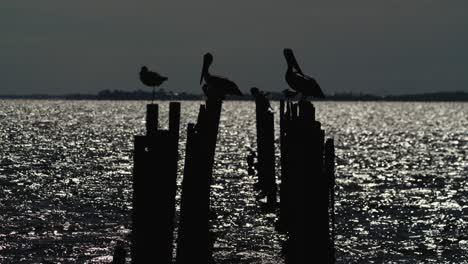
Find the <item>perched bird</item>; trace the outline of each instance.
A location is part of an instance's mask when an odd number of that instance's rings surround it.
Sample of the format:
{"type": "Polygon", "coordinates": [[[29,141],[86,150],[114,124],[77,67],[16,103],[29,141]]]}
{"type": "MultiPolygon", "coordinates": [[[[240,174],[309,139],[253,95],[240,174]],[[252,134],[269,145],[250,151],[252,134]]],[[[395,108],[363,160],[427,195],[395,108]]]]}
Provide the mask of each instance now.
{"type": "Polygon", "coordinates": [[[242,92],[241,92],[236,84],[230,80],[224,77],[209,74],[209,68],[213,61],[213,57],[210,53],[206,53],[204,56],[203,66],[200,81],[201,85],[204,79],[205,83],[202,87],[203,91],[208,98],[211,99],[221,100],[224,99],[225,95],[234,95],[243,96],[242,92]]]}
{"type": "Polygon", "coordinates": [[[164,82],[169,79],[155,72],[149,71],[147,67],[143,66],[141,69],[139,74],[141,82],[145,85],[153,88],[152,104],[154,102],[155,92],[155,87],[158,86],[158,87],[164,82]]]}
{"type": "Polygon", "coordinates": [[[269,94],[262,91],[255,87],[254,87],[250,89],[251,93],[255,100],[257,104],[257,106],[259,106],[265,110],[269,110],[272,111],[271,105],[269,100],[266,96],[269,94]]]}
{"type": "Polygon", "coordinates": [[[301,93],[303,99],[307,96],[311,96],[319,98],[325,98],[325,96],[316,80],[313,78],[304,74],[300,68],[294,55],[292,49],[284,49],[284,55],[286,59],[288,67],[285,75],[286,81],[290,87],[297,92],[301,93]]]}
{"type": "Polygon", "coordinates": [[[288,89],[284,89],[282,92],[282,93],[286,99],[290,99],[295,97],[296,95],[297,97],[298,92],[292,91],[288,89]]]}

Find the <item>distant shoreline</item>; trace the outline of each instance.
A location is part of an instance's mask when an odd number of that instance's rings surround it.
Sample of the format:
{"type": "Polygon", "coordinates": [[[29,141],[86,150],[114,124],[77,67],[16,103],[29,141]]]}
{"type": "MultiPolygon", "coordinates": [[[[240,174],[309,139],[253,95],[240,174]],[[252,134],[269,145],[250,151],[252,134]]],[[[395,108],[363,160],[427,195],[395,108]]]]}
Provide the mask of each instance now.
{"type": "MultiPolygon", "coordinates": [[[[315,99],[313,101],[371,101],[394,102],[468,102],[468,93],[459,91],[453,92],[442,92],[417,94],[380,96],[368,94],[339,93],[332,95],[328,95],[326,99],[319,100],[315,99]]],[[[113,100],[117,101],[128,100],[151,100],[151,92],[139,90],[133,91],[105,90],[95,94],[78,94],[56,95],[37,94],[25,95],[0,95],[0,99],[25,99],[48,100],[113,100]]],[[[199,94],[179,93],[167,92],[162,89],[156,92],[155,100],[163,101],[168,100],[195,101],[204,100],[204,96],[199,94]]],[[[270,92],[269,98],[273,101],[277,101],[283,99],[282,93],[277,92],[270,92]]],[[[230,97],[225,100],[240,100],[244,101],[253,100],[252,96],[248,95],[243,97],[230,97]]]]}

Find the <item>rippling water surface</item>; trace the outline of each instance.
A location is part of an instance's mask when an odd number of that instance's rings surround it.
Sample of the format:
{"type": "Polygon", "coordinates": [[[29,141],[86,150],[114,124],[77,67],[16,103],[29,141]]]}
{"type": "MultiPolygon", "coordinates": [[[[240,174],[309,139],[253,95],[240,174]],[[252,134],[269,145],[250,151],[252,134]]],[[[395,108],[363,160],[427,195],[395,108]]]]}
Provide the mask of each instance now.
{"type": "MultiPolygon", "coordinates": [[[[468,263],[468,103],[342,103],[316,103],[317,115],[328,135],[336,139],[337,165],[337,263],[468,263]]],[[[131,183],[133,136],[143,133],[145,102],[47,101],[27,101],[7,100],[0,103],[0,263],[109,263],[116,240],[128,241],[131,207],[131,183]]],[[[217,238],[214,255],[218,263],[281,263],[280,250],[283,237],[276,234],[273,227],[275,214],[261,214],[253,187],[254,179],[248,176],[246,170],[246,148],[255,144],[254,104],[249,102],[226,102],[223,107],[214,171],[215,181],[212,191],[212,205],[218,216],[214,223],[217,238]]],[[[195,121],[199,102],[183,102],[180,145],[183,156],[186,123],[195,121]]],[[[160,123],[167,127],[167,102],[161,102],[160,123]]]]}

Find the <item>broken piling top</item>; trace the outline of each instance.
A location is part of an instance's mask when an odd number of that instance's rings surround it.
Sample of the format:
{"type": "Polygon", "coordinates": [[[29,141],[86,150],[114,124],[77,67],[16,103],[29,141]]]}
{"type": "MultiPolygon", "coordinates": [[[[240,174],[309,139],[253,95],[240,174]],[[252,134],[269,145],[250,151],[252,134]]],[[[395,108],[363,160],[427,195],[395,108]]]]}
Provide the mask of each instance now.
{"type": "Polygon", "coordinates": [[[159,109],[159,105],[157,104],[148,104],[147,106],[146,119],[146,133],[148,136],[153,135],[155,135],[157,130],[158,130],[158,125],[159,109]]]}
{"type": "Polygon", "coordinates": [[[176,135],[177,139],[179,137],[180,121],[180,113],[181,107],[180,102],[170,102],[169,109],[169,131],[175,135],[176,135]]]}
{"type": "MultiPolygon", "coordinates": [[[[147,104],[146,121],[146,135],[150,136],[155,135],[158,130],[159,126],[159,104],[147,104]]],[[[178,137],[179,133],[180,123],[180,108],[181,110],[180,102],[170,102],[169,107],[169,131],[178,137]]]]}

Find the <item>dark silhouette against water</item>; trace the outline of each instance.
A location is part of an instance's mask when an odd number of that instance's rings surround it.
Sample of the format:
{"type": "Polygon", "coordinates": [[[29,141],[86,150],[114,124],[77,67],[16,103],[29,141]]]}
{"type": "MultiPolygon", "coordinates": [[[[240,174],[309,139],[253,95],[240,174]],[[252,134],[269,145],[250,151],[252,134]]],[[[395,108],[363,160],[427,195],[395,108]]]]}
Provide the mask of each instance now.
{"type": "Polygon", "coordinates": [[[257,145],[256,157],[257,157],[256,171],[257,181],[254,185],[255,190],[259,191],[258,197],[262,198],[266,197],[266,203],[261,203],[261,208],[263,212],[275,212],[277,205],[277,189],[275,173],[275,160],[274,125],[274,115],[268,97],[269,93],[262,91],[255,87],[250,89],[251,93],[255,100],[255,109],[257,145]]]}
{"type": "Polygon", "coordinates": [[[209,74],[209,68],[213,61],[213,55],[207,52],[204,56],[203,66],[200,81],[201,85],[204,79],[205,83],[202,87],[204,94],[210,99],[220,100],[224,99],[226,95],[232,95],[243,96],[242,92],[241,92],[236,84],[232,81],[224,77],[209,74]]]}
{"type": "Polygon", "coordinates": [[[252,95],[257,104],[257,107],[259,107],[263,110],[272,111],[271,105],[269,100],[267,97],[268,93],[261,91],[258,88],[254,87],[250,89],[252,95]]]}
{"type": "Polygon", "coordinates": [[[284,51],[284,55],[286,59],[287,63],[287,69],[285,77],[288,84],[292,89],[300,93],[303,99],[309,96],[320,98],[325,98],[325,96],[316,80],[313,78],[304,74],[300,68],[294,55],[292,49],[285,48],[284,51]]]}
{"type": "Polygon", "coordinates": [[[159,104],[148,104],[146,115],[146,135],[138,135],[134,137],[133,166],[133,173],[132,218],[131,253],[132,263],[171,263],[173,256],[174,217],[176,212],[177,172],[179,157],[178,153],[180,124],[180,113],[181,105],[177,102],[170,102],[169,106],[168,121],[168,129],[161,128],[159,121],[159,104]]]}
{"type": "Polygon", "coordinates": [[[321,123],[315,119],[315,108],[312,103],[302,99],[298,103],[281,101],[280,106],[280,156],[281,168],[280,199],[279,213],[276,228],[279,232],[285,234],[287,238],[283,245],[282,251],[286,264],[327,263],[335,263],[334,256],[334,247],[330,229],[334,229],[332,218],[334,205],[332,203],[334,195],[334,167],[335,162],[333,141],[329,139],[326,147],[324,144],[325,132],[321,127],[321,123]]]}
{"type": "Polygon", "coordinates": [[[158,73],[147,70],[149,69],[145,66],[144,65],[141,69],[139,74],[141,82],[147,86],[152,87],[153,89],[152,99],[152,103],[154,102],[155,94],[155,87],[158,86],[158,87],[164,82],[169,79],[168,78],[163,76],[158,73]]]}
{"type": "MultiPolygon", "coordinates": [[[[391,95],[381,95],[357,93],[336,93],[326,96],[325,100],[330,101],[390,101],[403,102],[407,101],[418,102],[468,102],[468,93],[460,91],[456,92],[442,92],[419,94],[391,95]]],[[[0,95],[0,99],[15,99],[58,100],[147,100],[151,95],[147,92],[140,89],[135,91],[112,90],[103,90],[95,94],[74,94],[54,95],[40,94],[18,95],[0,95]]],[[[199,101],[204,99],[202,94],[195,94],[184,92],[180,92],[176,93],[172,91],[167,91],[162,88],[156,89],[155,96],[155,100],[195,100],[199,101]]],[[[284,91],[280,92],[272,91],[268,91],[270,100],[276,101],[294,98],[296,91],[287,90],[286,95],[284,91]]],[[[242,96],[244,97],[225,98],[229,100],[233,99],[238,100],[251,100],[252,96],[242,96]]]]}
{"type": "Polygon", "coordinates": [[[114,251],[113,257],[112,264],[125,264],[126,260],[126,256],[127,254],[125,249],[124,244],[122,241],[118,241],[114,251]]]}
{"type": "Polygon", "coordinates": [[[282,92],[283,95],[286,100],[288,100],[292,99],[298,95],[299,93],[295,91],[292,91],[288,89],[284,89],[282,92]]]}

